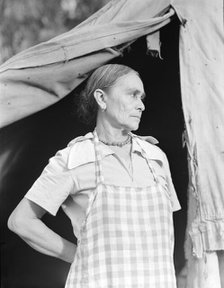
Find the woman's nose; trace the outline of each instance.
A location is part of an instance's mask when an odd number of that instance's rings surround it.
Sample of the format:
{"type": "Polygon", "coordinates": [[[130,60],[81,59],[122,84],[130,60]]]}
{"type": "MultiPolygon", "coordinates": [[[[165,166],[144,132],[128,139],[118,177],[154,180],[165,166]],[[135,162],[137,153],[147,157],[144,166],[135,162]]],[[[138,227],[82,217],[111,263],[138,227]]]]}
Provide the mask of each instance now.
{"type": "Polygon", "coordinates": [[[138,108],[139,110],[144,111],[145,110],[145,106],[142,100],[143,99],[139,99],[138,108]]]}

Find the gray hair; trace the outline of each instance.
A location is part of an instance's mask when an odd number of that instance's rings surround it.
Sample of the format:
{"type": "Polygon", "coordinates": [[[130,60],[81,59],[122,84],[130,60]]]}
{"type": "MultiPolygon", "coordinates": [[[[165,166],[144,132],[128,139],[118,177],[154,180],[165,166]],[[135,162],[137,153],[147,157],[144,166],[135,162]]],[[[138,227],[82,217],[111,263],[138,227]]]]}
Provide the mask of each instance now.
{"type": "Polygon", "coordinates": [[[108,64],[102,66],[98,68],[92,73],[88,79],[85,87],[80,94],[78,106],[77,110],[79,118],[86,124],[90,124],[94,121],[96,121],[96,118],[98,109],[98,105],[93,95],[96,89],[101,89],[104,91],[113,86],[119,78],[131,72],[136,74],[140,77],[138,72],[131,68],[127,66],[119,64],[108,64]]]}

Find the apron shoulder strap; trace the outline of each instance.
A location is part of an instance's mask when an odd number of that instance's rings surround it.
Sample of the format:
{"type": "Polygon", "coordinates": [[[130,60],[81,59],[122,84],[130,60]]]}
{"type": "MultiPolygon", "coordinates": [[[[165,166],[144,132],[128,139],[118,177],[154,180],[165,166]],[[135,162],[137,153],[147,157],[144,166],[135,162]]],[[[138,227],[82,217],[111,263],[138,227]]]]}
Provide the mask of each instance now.
{"type": "Polygon", "coordinates": [[[104,179],[102,171],[102,155],[100,149],[99,140],[98,136],[96,132],[96,130],[94,130],[93,135],[94,135],[93,142],[94,140],[95,157],[96,160],[95,161],[96,179],[96,186],[101,183],[104,183],[104,179]]]}
{"type": "Polygon", "coordinates": [[[139,146],[140,146],[142,155],[145,159],[152,174],[155,181],[156,182],[158,182],[158,178],[154,168],[152,164],[151,163],[148,153],[146,152],[144,147],[143,146],[141,142],[145,140],[141,139],[143,138],[136,135],[132,134],[131,135],[134,141],[136,141],[139,146]]]}

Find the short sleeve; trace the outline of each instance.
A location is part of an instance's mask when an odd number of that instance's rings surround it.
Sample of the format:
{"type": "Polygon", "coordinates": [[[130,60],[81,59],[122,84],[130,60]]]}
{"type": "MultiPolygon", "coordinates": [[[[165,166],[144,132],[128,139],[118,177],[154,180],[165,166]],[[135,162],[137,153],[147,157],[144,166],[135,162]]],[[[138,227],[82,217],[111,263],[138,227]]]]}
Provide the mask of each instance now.
{"type": "Polygon", "coordinates": [[[74,182],[69,170],[67,167],[67,161],[69,152],[69,148],[65,148],[65,149],[58,151],[54,157],[50,158],[48,165],[44,169],[42,173],[39,178],[35,181],[33,185],[24,197],[34,202],[43,208],[52,215],[56,215],[59,208],[74,188],[74,182]]]}
{"type": "Polygon", "coordinates": [[[166,172],[166,176],[168,185],[168,187],[171,197],[173,209],[173,211],[177,211],[181,209],[181,207],[178,199],[177,196],[172,180],[171,174],[167,157],[166,156],[164,152],[164,167],[166,172]]]}

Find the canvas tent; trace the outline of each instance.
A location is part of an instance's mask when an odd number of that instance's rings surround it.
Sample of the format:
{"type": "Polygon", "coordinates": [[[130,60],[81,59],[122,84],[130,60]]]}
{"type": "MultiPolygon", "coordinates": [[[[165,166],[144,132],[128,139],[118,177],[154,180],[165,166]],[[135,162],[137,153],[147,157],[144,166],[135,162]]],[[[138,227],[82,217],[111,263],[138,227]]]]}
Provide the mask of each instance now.
{"type": "MultiPolygon", "coordinates": [[[[66,99],[86,79],[91,71],[103,64],[121,59],[129,47],[143,37],[146,41],[148,53],[160,55],[160,35],[163,28],[178,16],[180,22],[179,47],[180,82],[182,104],[185,128],[184,140],[187,147],[189,174],[189,183],[188,190],[189,194],[188,223],[185,250],[189,262],[188,277],[188,287],[210,287],[209,277],[206,273],[205,251],[224,251],[224,179],[222,175],[224,166],[223,151],[224,134],[223,130],[224,116],[222,109],[224,103],[223,90],[223,41],[222,36],[223,14],[223,3],[219,0],[210,1],[206,0],[178,0],[174,1],[162,0],[142,0],[137,3],[132,0],[119,0],[110,2],[104,7],[74,29],[51,40],[26,50],[10,59],[0,67],[0,117],[2,145],[1,152],[1,179],[2,187],[6,187],[1,194],[1,199],[7,198],[6,192],[12,185],[13,179],[18,180],[18,176],[13,169],[14,165],[28,155],[48,153],[53,147],[46,147],[47,135],[45,139],[39,138],[35,120],[41,118],[41,130],[45,129],[45,123],[55,130],[53,142],[57,142],[59,148],[64,142],[60,139],[64,134],[64,139],[77,135],[83,134],[83,127],[74,123],[75,131],[60,125],[66,117],[63,105],[67,107],[66,99]],[[36,145],[34,150],[30,151],[25,150],[25,146],[18,146],[18,141],[25,143],[23,137],[30,137],[35,129],[36,145]],[[60,117],[52,119],[54,112],[53,108],[44,109],[52,105],[59,111],[63,111],[63,115],[59,113],[60,117]],[[26,128],[24,132],[19,131],[23,123],[26,128]],[[30,123],[34,123],[31,130],[30,123]]],[[[38,175],[40,168],[46,164],[46,160],[40,163],[27,162],[38,175]]],[[[30,186],[32,181],[21,172],[21,181],[26,181],[30,186]]],[[[134,59],[124,57],[122,61],[130,65],[134,59]]],[[[10,200],[15,204],[20,200],[11,195],[10,200]]],[[[216,262],[217,269],[215,273],[219,273],[220,263],[216,262]]],[[[175,146],[172,142],[171,149],[175,154],[175,146]]],[[[9,248],[4,247],[5,254],[9,248]]],[[[145,80],[150,82],[145,74],[145,80]]],[[[6,216],[9,211],[6,206],[6,216]]],[[[7,245],[7,239],[2,239],[7,245]]],[[[63,280],[64,274],[59,277],[63,280]]],[[[29,170],[30,166],[25,168],[29,170]]]]}

